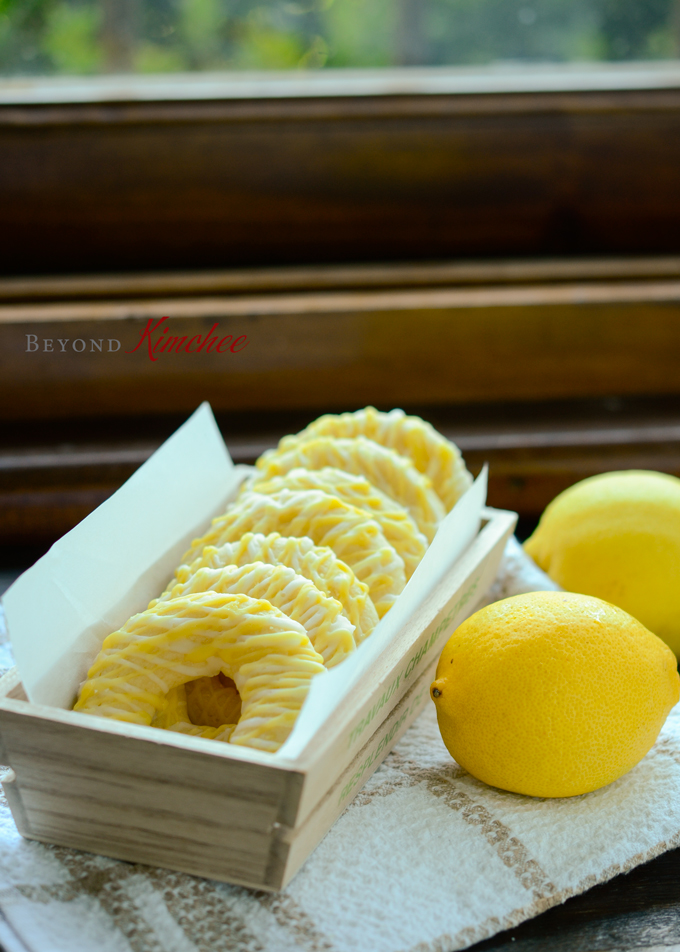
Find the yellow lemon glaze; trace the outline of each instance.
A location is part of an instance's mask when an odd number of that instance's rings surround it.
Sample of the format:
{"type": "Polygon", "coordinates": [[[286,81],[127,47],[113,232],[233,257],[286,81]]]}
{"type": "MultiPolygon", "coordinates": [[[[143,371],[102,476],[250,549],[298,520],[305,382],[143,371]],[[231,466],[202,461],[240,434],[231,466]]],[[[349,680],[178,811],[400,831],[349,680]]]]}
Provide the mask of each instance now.
{"type": "Polygon", "coordinates": [[[370,406],[356,412],[322,416],[297,435],[285,437],[281,442],[279,449],[285,452],[303,442],[322,436],[341,438],[365,437],[409,458],[418,470],[429,478],[448,512],[472,483],[472,477],[466,468],[458,447],[440,434],[428,423],[418,417],[406,415],[403,410],[395,409],[388,412],[381,412],[370,406]]]}
{"type": "Polygon", "coordinates": [[[367,438],[337,439],[330,437],[322,437],[298,443],[289,450],[277,449],[266,452],[255,464],[265,481],[299,467],[314,470],[332,467],[357,475],[365,476],[373,485],[402,506],[409,512],[428,541],[432,541],[439,525],[445,515],[445,508],[432,486],[430,479],[418,471],[411,460],[367,438]]]}
{"type": "Polygon", "coordinates": [[[200,568],[184,583],[179,582],[159,600],[149,604],[151,609],[162,600],[173,599],[196,593],[211,591],[228,594],[244,594],[256,599],[264,599],[290,618],[304,627],[315,649],[322,656],[325,667],[333,667],[355,650],[353,627],[343,613],[341,604],[336,600],[320,592],[313,583],[286,566],[255,562],[241,567],[229,566],[222,568],[200,568]]]}
{"type": "Polygon", "coordinates": [[[241,699],[242,715],[228,742],[274,752],[287,738],[308,692],[311,679],[325,670],[321,656],[315,651],[304,628],[265,601],[244,596],[205,592],[159,602],[155,607],[132,617],[122,628],[107,637],[80,690],[75,710],[147,725],[164,710],[170,689],[202,677],[212,677],[220,673],[234,681],[241,699]]]}
{"type": "Polygon", "coordinates": [[[428,547],[428,542],[406,509],[376,488],[365,478],[330,467],[326,467],[318,471],[296,468],[281,476],[265,481],[256,481],[248,488],[266,494],[276,493],[282,489],[301,490],[320,489],[363,511],[378,523],[388,541],[403,560],[407,579],[412,575],[428,547]]]}
{"type": "MultiPolygon", "coordinates": [[[[267,534],[248,532],[235,541],[226,543],[217,548],[213,546],[206,546],[191,564],[181,564],[176,573],[176,581],[185,582],[201,567],[218,568],[231,564],[241,566],[257,561],[288,566],[298,574],[312,581],[318,590],[335,599],[342,605],[344,614],[354,627],[355,644],[360,644],[373,631],[379,620],[368,590],[368,586],[358,580],[351,569],[327,546],[316,546],[309,537],[283,536],[277,532],[267,534]]],[[[170,588],[176,583],[170,582],[170,588]]]]}
{"type": "MultiPolygon", "coordinates": [[[[241,567],[231,566],[215,569],[202,567],[184,583],[178,583],[162,596],[162,600],[208,591],[230,594],[244,594],[257,599],[264,599],[305,628],[314,648],[322,656],[325,667],[330,668],[339,663],[355,650],[353,627],[343,613],[340,603],[320,592],[312,582],[297,574],[289,567],[256,562],[241,567]]],[[[217,727],[230,722],[219,716],[221,712],[233,710],[236,700],[240,709],[240,699],[234,686],[233,695],[220,681],[219,677],[205,678],[171,689],[168,695],[168,704],[171,709],[177,705],[175,694],[186,692],[187,717],[192,724],[217,727]]],[[[163,719],[152,722],[154,726],[173,727],[175,723],[166,715],[163,719]]],[[[148,608],[152,608],[159,602],[155,601],[148,608]]]]}
{"type": "Polygon", "coordinates": [[[387,541],[378,524],[359,510],[324,492],[317,490],[302,491],[282,490],[272,495],[249,492],[239,498],[224,515],[215,519],[206,535],[194,542],[181,561],[191,563],[206,545],[218,546],[239,538],[247,531],[267,533],[275,530],[283,535],[308,536],[318,545],[327,545],[351,567],[357,577],[366,583],[379,617],[386,613],[405,586],[405,574],[403,561],[387,541]]]}

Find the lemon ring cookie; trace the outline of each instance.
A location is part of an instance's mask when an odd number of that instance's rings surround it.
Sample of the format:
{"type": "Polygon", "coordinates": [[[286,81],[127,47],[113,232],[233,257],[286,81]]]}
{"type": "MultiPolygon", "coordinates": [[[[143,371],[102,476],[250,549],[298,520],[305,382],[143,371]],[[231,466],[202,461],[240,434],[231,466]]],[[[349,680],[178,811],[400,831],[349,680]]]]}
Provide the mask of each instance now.
{"type": "Polygon", "coordinates": [[[331,467],[366,477],[373,485],[405,508],[412,516],[421,532],[431,541],[446,513],[442,502],[434,490],[428,477],[418,471],[411,460],[363,436],[343,439],[321,437],[302,442],[287,450],[269,450],[255,463],[263,481],[282,475],[298,467],[314,470],[331,467]]]}
{"type": "Polygon", "coordinates": [[[273,493],[285,488],[294,490],[307,489],[320,489],[365,512],[379,524],[387,540],[395,549],[404,561],[406,578],[410,578],[427,550],[428,542],[406,509],[371,484],[365,477],[351,474],[329,466],[320,470],[294,469],[284,475],[265,481],[254,482],[250,488],[255,491],[267,494],[273,493]]]}
{"type": "MultiPolygon", "coordinates": [[[[285,566],[255,562],[241,567],[231,566],[215,569],[205,567],[200,569],[185,582],[177,584],[165,592],[159,601],[207,591],[229,594],[242,594],[267,601],[305,629],[314,648],[322,657],[325,667],[330,668],[344,660],[355,648],[353,627],[343,613],[341,604],[320,592],[313,583],[285,566]]],[[[177,723],[189,723],[217,727],[238,721],[221,719],[220,714],[240,708],[240,699],[233,682],[225,683],[226,679],[222,676],[205,677],[173,689],[168,693],[168,707],[177,713],[173,721],[169,712],[153,722],[154,726],[170,727],[177,723]]],[[[151,602],[149,608],[153,607],[159,602],[151,602]]]]}
{"type": "Polygon", "coordinates": [[[395,409],[389,412],[381,412],[370,406],[356,412],[321,416],[297,435],[284,437],[279,444],[279,450],[284,452],[295,447],[299,443],[323,436],[346,438],[364,436],[411,459],[417,470],[430,478],[435,490],[449,512],[472,483],[472,478],[456,445],[436,431],[430,424],[418,417],[406,415],[402,409],[395,409]]]}
{"type": "Polygon", "coordinates": [[[330,668],[341,662],[356,648],[353,627],[343,613],[341,603],[319,591],[313,583],[286,566],[255,562],[241,567],[201,568],[184,583],[179,582],[148,607],[152,608],[163,600],[210,591],[226,594],[242,594],[258,599],[264,599],[291,619],[301,624],[307,633],[314,648],[322,656],[325,667],[330,668]]]}
{"type": "MultiPolygon", "coordinates": [[[[321,657],[314,649],[304,628],[265,601],[244,596],[206,592],[160,602],[154,607],[132,617],[122,628],[107,637],[81,688],[74,710],[148,726],[163,710],[169,690],[189,681],[222,673],[233,680],[241,697],[242,714],[228,739],[230,743],[275,752],[289,736],[309,689],[312,677],[325,671],[321,657]]],[[[215,736],[216,728],[206,728],[200,736],[215,736]]]]}
{"type": "MultiPolygon", "coordinates": [[[[379,620],[367,585],[357,579],[351,568],[338,558],[329,546],[317,546],[309,537],[283,536],[276,531],[265,535],[261,533],[248,532],[235,541],[226,543],[217,548],[213,546],[206,546],[191,564],[182,564],[175,573],[177,582],[185,582],[202,567],[219,568],[229,565],[241,566],[258,561],[270,564],[281,564],[293,569],[296,573],[313,582],[317,589],[341,604],[345,615],[354,627],[354,638],[357,645],[370,635],[379,620]]],[[[168,588],[177,583],[173,580],[168,588]]]]}
{"type": "Polygon", "coordinates": [[[191,563],[206,545],[218,545],[238,539],[247,531],[271,532],[276,531],[283,535],[309,536],[317,545],[327,545],[351,567],[357,577],[366,583],[379,618],[388,611],[405,586],[406,581],[403,561],[385,538],[378,524],[363,512],[322,491],[316,490],[302,491],[283,490],[271,495],[249,492],[240,497],[223,516],[214,519],[210,531],[194,542],[182,561],[191,563]]]}

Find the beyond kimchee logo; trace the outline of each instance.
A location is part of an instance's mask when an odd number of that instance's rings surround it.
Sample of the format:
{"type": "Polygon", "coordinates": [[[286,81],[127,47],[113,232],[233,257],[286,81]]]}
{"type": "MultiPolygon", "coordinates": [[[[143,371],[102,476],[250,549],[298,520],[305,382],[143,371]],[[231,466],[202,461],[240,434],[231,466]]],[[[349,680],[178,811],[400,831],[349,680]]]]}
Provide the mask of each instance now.
{"type": "Polygon", "coordinates": [[[249,343],[246,335],[237,336],[229,335],[221,336],[216,321],[205,335],[183,336],[173,336],[169,329],[169,317],[163,317],[158,320],[149,319],[136,344],[131,350],[121,351],[122,344],[119,339],[87,339],[82,338],[70,339],[39,338],[36,334],[26,334],[26,353],[63,353],[73,351],[78,354],[117,353],[133,354],[140,350],[147,350],[150,360],[156,362],[162,354],[181,353],[194,354],[199,353],[236,354],[242,351],[249,343]]]}
{"type": "Polygon", "coordinates": [[[196,335],[190,338],[186,335],[181,337],[171,335],[167,326],[160,327],[168,321],[168,317],[163,317],[155,323],[151,318],[141,334],[140,339],[134,349],[125,353],[135,353],[146,341],[149,357],[153,361],[159,360],[159,354],[170,353],[210,353],[214,347],[214,352],[222,354],[229,352],[235,354],[243,350],[248,344],[247,335],[242,335],[234,339],[233,335],[227,335],[221,338],[216,330],[218,323],[214,324],[204,336],[196,335]]]}

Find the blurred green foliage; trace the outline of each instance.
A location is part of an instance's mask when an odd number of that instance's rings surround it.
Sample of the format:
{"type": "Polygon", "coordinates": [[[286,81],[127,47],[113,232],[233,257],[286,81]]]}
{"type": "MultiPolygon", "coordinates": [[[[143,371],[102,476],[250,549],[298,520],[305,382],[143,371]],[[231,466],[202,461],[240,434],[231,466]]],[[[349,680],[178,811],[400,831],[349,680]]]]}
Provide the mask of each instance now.
{"type": "Polygon", "coordinates": [[[236,69],[316,69],[324,67],[381,67],[393,65],[472,65],[508,61],[554,62],[667,58],[678,57],[680,38],[680,0],[0,0],[0,74],[11,75],[87,74],[116,71],[159,72],[236,69]]]}

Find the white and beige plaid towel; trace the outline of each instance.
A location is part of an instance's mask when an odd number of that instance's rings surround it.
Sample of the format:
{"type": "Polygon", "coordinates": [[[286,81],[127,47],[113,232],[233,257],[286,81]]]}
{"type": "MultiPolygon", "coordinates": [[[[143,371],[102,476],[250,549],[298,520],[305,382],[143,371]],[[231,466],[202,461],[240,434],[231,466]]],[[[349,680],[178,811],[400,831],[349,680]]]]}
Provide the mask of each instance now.
{"type": "MultiPolygon", "coordinates": [[[[567,800],[542,800],[501,792],[474,780],[452,761],[439,737],[432,704],[427,709],[341,817],[284,893],[272,895],[22,840],[5,805],[0,810],[0,940],[9,952],[264,952],[442,952],[459,949],[510,927],[680,843],[680,705],[672,712],[653,751],[626,776],[600,791],[567,800]]],[[[491,597],[553,586],[511,540],[491,597]]]]}

